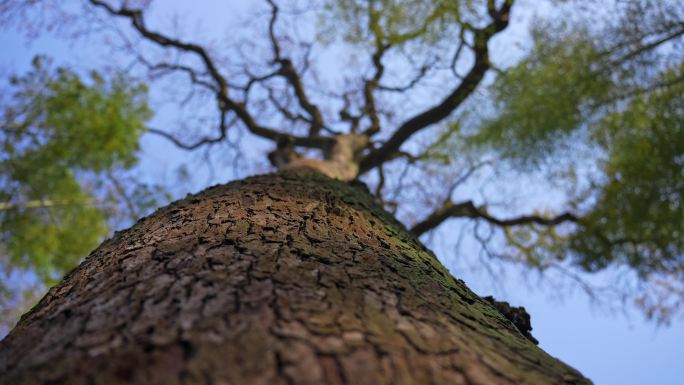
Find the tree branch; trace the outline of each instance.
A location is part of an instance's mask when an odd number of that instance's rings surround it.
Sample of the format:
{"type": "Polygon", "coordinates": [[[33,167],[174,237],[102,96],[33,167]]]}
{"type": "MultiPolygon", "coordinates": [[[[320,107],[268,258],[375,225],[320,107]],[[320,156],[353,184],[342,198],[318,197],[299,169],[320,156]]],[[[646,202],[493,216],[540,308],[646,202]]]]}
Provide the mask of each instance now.
{"type": "Polygon", "coordinates": [[[270,101],[281,114],[288,120],[294,123],[300,121],[310,125],[312,123],[310,119],[306,117],[301,114],[297,113],[296,114],[288,110],[286,106],[282,105],[277,99],[274,93],[273,89],[267,87],[268,97],[270,101]]]}
{"type": "MultiPolygon", "coordinates": [[[[684,24],[678,29],[676,29],[668,34],[660,38],[650,42],[631,51],[630,51],[615,59],[608,61],[608,65],[612,67],[617,66],[631,59],[656,48],[662,44],[666,43],[679,37],[684,35],[684,24]]],[[[613,52],[607,51],[608,54],[613,52]]]]}
{"type": "Polygon", "coordinates": [[[185,143],[171,134],[159,129],[152,128],[148,128],[147,131],[153,134],[158,135],[172,142],[173,144],[182,149],[191,151],[205,145],[218,143],[224,140],[227,136],[227,129],[235,123],[235,120],[234,120],[226,124],[226,113],[221,111],[221,115],[219,129],[219,136],[213,138],[205,137],[193,143],[189,144],[185,143]]]}
{"type": "Polygon", "coordinates": [[[364,173],[389,159],[401,146],[406,140],[419,131],[448,117],[466,98],[472,94],[483,78],[490,66],[489,60],[488,43],[493,36],[507,27],[510,14],[510,10],[515,0],[506,0],[500,9],[490,10],[490,14],[494,19],[490,24],[483,28],[473,30],[475,39],[473,47],[475,59],[473,66],[460,84],[440,103],[405,121],[381,147],[372,151],[360,162],[360,173],[364,173]]]}
{"type": "Polygon", "coordinates": [[[375,69],[374,75],[371,79],[367,79],[364,83],[363,93],[365,102],[364,114],[367,114],[371,123],[369,128],[363,133],[370,137],[380,131],[381,127],[376,105],[374,92],[378,85],[384,73],[384,66],[382,63],[382,58],[387,50],[390,48],[390,44],[383,44],[378,37],[376,40],[376,50],[372,56],[372,62],[375,69]]]}
{"type": "Polygon", "coordinates": [[[428,65],[424,65],[419,69],[419,73],[406,85],[402,86],[390,86],[379,84],[377,87],[378,90],[389,92],[397,92],[401,93],[407,91],[411,89],[424,78],[428,71],[430,67],[428,65]]]}
{"type": "Polygon", "coordinates": [[[35,209],[65,206],[81,205],[82,206],[94,206],[102,203],[102,201],[94,198],[86,198],[84,199],[60,199],[52,200],[48,199],[40,200],[32,200],[20,202],[0,202],[0,211],[6,211],[16,209],[35,209]]]}
{"type": "Polygon", "coordinates": [[[436,210],[425,219],[412,227],[410,231],[417,236],[421,235],[435,228],[447,219],[461,217],[476,219],[482,219],[497,226],[506,227],[529,224],[536,224],[546,226],[554,226],[566,222],[578,222],[579,218],[574,214],[567,212],[557,216],[549,218],[533,215],[521,216],[508,219],[500,219],[492,216],[483,208],[476,207],[472,201],[466,201],[458,203],[454,203],[449,200],[441,207],[436,210]]]}
{"type": "Polygon", "coordinates": [[[306,94],[302,79],[296,70],[291,59],[281,56],[281,49],[275,34],[275,24],[277,20],[279,9],[273,0],[267,0],[271,7],[271,18],[269,24],[269,34],[274,55],[274,61],[280,65],[278,72],[292,87],[302,109],[308,113],[311,118],[310,121],[311,124],[309,132],[309,137],[315,137],[319,135],[320,131],[325,126],[322,114],[318,106],[312,103],[306,94]]]}
{"type": "Polygon", "coordinates": [[[315,137],[304,137],[289,135],[268,127],[261,126],[248,111],[245,104],[230,98],[228,93],[229,85],[204,47],[197,44],[176,39],[148,29],[145,24],[142,10],[123,7],[116,9],[102,0],[89,0],[94,6],[104,9],[111,15],[129,19],[134,29],[138,31],[142,37],[163,47],[171,47],[187,53],[191,53],[197,56],[205,66],[207,72],[216,85],[216,95],[219,109],[224,112],[229,111],[233,112],[253,134],[276,142],[283,137],[288,137],[297,146],[317,148],[328,148],[332,142],[331,138],[315,137]]]}
{"type": "MultiPolygon", "coordinates": [[[[162,72],[165,71],[169,73],[172,72],[184,72],[189,76],[191,83],[202,86],[211,91],[215,93],[218,91],[215,85],[205,80],[201,79],[199,74],[192,68],[188,66],[178,64],[160,63],[156,64],[152,64],[142,57],[140,55],[137,59],[151,71],[158,71],[162,72]]],[[[163,75],[161,72],[159,75],[163,75]]]]}
{"type": "Polygon", "coordinates": [[[350,100],[349,93],[344,93],[341,97],[344,103],[342,107],[339,112],[339,117],[341,121],[348,122],[350,125],[350,133],[356,133],[359,127],[360,121],[362,117],[359,115],[353,115],[350,111],[352,104],[350,100]]]}

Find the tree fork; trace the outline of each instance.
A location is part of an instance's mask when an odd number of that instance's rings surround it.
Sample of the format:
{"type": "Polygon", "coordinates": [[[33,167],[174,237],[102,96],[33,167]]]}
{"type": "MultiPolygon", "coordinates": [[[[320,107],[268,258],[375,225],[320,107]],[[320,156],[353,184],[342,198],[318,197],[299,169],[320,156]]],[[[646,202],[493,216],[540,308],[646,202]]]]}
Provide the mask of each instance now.
{"type": "Polygon", "coordinates": [[[73,384],[433,384],[590,384],[580,373],[553,358],[525,338],[504,316],[451,275],[425,247],[362,189],[315,174],[287,172],[254,177],[205,190],[163,208],[105,242],[46,295],[18,324],[0,345],[0,384],[68,383],[73,384]]]}

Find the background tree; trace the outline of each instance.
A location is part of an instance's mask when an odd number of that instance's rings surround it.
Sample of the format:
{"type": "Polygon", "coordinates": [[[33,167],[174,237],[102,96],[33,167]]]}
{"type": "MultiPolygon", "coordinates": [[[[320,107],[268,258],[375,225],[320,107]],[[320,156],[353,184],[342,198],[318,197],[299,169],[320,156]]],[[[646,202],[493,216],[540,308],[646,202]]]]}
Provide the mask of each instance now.
{"type": "Polygon", "coordinates": [[[0,176],[2,181],[0,213],[0,236],[2,240],[3,274],[7,276],[30,272],[37,278],[29,289],[20,294],[4,283],[0,283],[0,300],[6,320],[16,321],[15,311],[25,310],[25,306],[10,303],[27,299],[29,305],[34,296],[43,292],[42,284],[52,285],[94,248],[108,232],[108,222],[114,224],[125,216],[136,220],[146,208],[155,207],[158,191],[143,183],[128,186],[120,174],[135,165],[140,133],[144,133],[144,122],[152,114],[147,106],[145,86],[118,75],[107,81],[95,71],[90,74],[90,84],[83,82],[78,75],[64,68],[53,69],[44,57],[35,57],[32,71],[23,76],[10,78],[9,92],[4,99],[5,109],[0,137],[3,147],[0,176]],[[116,210],[123,205],[127,211],[116,210]]]}
{"type": "MultiPolygon", "coordinates": [[[[612,287],[620,296],[641,306],[649,317],[667,322],[682,303],[683,162],[681,41],[684,30],[682,5],[675,1],[636,1],[630,2],[556,1],[549,17],[532,22],[532,43],[512,54],[504,49],[511,19],[519,11],[514,1],[330,1],[317,8],[306,2],[266,2],[257,6],[262,39],[239,40],[253,29],[219,45],[194,40],[147,23],[146,13],[157,4],[147,1],[121,3],[91,0],[76,6],[47,1],[32,3],[9,1],[1,3],[6,25],[41,26],[36,20],[80,37],[106,38],[135,64],[133,72],[160,89],[173,85],[172,98],[179,113],[179,127],[145,127],[148,112],[139,99],[142,89],[121,82],[124,108],[112,112],[126,129],[114,130],[131,157],[141,130],[165,138],[183,150],[213,150],[245,133],[265,141],[250,143],[251,154],[232,152],[239,160],[265,159],[266,143],[277,148],[282,167],[303,156],[331,161],[342,136],[361,138],[352,163],[378,199],[419,236],[454,218],[469,219],[461,225],[491,258],[521,263],[542,271],[557,270],[570,274],[619,267],[635,277],[612,287]],[[497,206],[502,184],[491,181],[506,176],[562,192],[562,201],[549,205],[538,199],[497,206]],[[328,57],[343,52],[353,65],[334,66],[328,57]]],[[[113,147],[102,166],[88,165],[94,173],[131,164],[116,159],[123,147],[113,147]]],[[[16,195],[7,196],[5,207],[20,213],[18,203],[47,198],[16,195]]],[[[97,76],[92,84],[104,100],[116,97],[97,76]]],[[[53,276],[71,264],[56,261],[48,265],[35,263],[26,267],[46,266],[53,276]]],[[[73,200],[85,191],[87,177],[81,177],[68,196],[73,200]]],[[[8,221],[5,239],[20,239],[15,234],[30,234],[8,221]]],[[[77,209],[102,224],[101,213],[81,204],[77,209]]],[[[8,254],[39,261],[39,253],[26,249],[8,254]]],[[[581,280],[580,285],[599,299],[605,294],[581,280]]],[[[531,195],[529,189],[517,184],[519,196],[531,195]]],[[[66,260],[74,261],[82,256],[74,251],[66,260]]],[[[71,172],[83,165],[69,164],[71,172]]]]}

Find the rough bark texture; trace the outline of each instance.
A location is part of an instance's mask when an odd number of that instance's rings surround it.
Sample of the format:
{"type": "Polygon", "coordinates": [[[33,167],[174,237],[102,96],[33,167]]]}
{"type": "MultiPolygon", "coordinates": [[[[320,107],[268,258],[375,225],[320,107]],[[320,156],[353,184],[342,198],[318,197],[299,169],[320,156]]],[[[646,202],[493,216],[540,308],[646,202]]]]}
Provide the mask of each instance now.
{"type": "Polygon", "coordinates": [[[72,384],[574,384],[590,383],[576,371],[541,350],[521,335],[509,321],[450,274],[416,239],[358,188],[312,174],[282,173],[255,177],[209,189],[169,205],[105,242],[56,286],[18,324],[0,346],[0,384],[68,383],[72,384]]]}

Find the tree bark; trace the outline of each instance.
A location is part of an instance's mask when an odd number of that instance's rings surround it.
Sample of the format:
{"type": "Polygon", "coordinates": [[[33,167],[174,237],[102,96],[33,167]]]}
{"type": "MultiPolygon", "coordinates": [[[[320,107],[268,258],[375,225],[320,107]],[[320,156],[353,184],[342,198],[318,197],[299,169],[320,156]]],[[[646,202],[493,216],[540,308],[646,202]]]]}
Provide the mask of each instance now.
{"type": "Polygon", "coordinates": [[[0,345],[0,384],[495,384],[590,384],[582,375],[532,344],[499,312],[468,289],[462,281],[454,278],[420,242],[360,188],[313,174],[287,172],[254,177],[214,187],[171,204],[106,241],[47,294],[36,307],[26,314],[0,345]]]}

